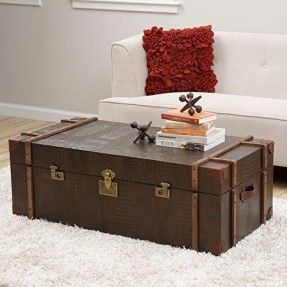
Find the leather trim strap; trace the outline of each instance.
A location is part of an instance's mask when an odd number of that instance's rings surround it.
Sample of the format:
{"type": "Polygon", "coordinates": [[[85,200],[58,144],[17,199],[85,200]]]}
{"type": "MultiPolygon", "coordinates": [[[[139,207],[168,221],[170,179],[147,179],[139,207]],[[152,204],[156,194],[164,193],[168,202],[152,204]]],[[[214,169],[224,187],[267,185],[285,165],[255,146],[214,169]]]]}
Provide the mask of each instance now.
{"type": "Polygon", "coordinates": [[[22,131],[21,136],[26,136],[35,137],[40,135],[42,133],[32,132],[23,132],[22,131]]]}
{"type": "Polygon", "coordinates": [[[226,153],[234,149],[239,146],[243,143],[253,140],[253,136],[247,136],[241,141],[236,142],[227,146],[221,150],[216,152],[212,154],[208,157],[195,162],[192,165],[192,191],[198,192],[199,190],[199,174],[198,172],[199,166],[206,163],[212,159],[214,160],[226,153]]]}
{"type": "Polygon", "coordinates": [[[241,145],[243,143],[253,140],[253,136],[247,136],[241,141],[239,141],[228,146],[219,151],[212,154],[208,157],[193,163],[192,166],[192,189],[193,193],[192,202],[192,247],[194,250],[198,250],[198,201],[199,181],[199,166],[208,162],[211,161],[223,162],[231,164],[231,174],[232,172],[231,181],[232,192],[231,201],[231,244],[235,245],[237,241],[237,196],[236,192],[234,188],[237,184],[238,179],[237,176],[237,161],[233,160],[229,160],[221,159],[219,157],[241,145]]]}
{"type": "Polygon", "coordinates": [[[32,164],[32,148],[31,141],[27,141],[24,143],[25,147],[24,145],[25,149],[25,163],[27,166],[31,166],[32,164]]]}
{"type": "Polygon", "coordinates": [[[54,131],[50,132],[46,134],[40,134],[35,132],[33,133],[22,133],[22,135],[29,136],[33,137],[32,138],[25,141],[24,144],[25,159],[26,169],[27,189],[28,205],[28,216],[30,219],[34,218],[34,183],[33,178],[32,155],[32,143],[42,139],[47,138],[51,136],[56,135],[61,133],[75,128],[98,120],[97,119],[96,117],[92,117],[87,119],[77,118],[71,120],[72,125],[65,126],[54,131]]]}
{"type": "Polygon", "coordinates": [[[76,117],[69,119],[65,119],[61,120],[61,123],[75,123],[81,121],[86,120],[86,118],[80,117],[76,117]]]}
{"type": "Polygon", "coordinates": [[[261,193],[262,191],[261,198],[261,223],[264,224],[266,223],[266,217],[265,213],[266,207],[267,187],[268,183],[267,173],[266,171],[262,171],[262,186],[261,193]]]}
{"type": "Polygon", "coordinates": [[[28,216],[30,219],[34,218],[34,197],[33,180],[33,172],[32,167],[26,167],[26,173],[27,185],[27,189],[28,207],[28,216]]]}
{"type": "Polygon", "coordinates": [[[97,120],[97,118],[96,117],[92,117],[92,118],[75,121],[70,125],[66,126],[63,127],[51,132],[45,134],[33,133],[27,134],[29,133],[22,133],[22,135],[28,135],[32,137],[31,139],[25,140],[25,164],[29,166],[32,165],[32,143],[49,137],[59,134],[64,132],[78,127],[92,122],[97,120]]]}
{"type": "Polygon", "coordinates": [[[33,179],[33,170],[31,166],[32,164],[32,157],[31,146],[31,142],[25,142],[25,154],[26,170],[26,174],[27,192],[28,216],[30,219],[34,218],[34,198],[33,179]]]}
{"type": "Polygon", "coordinates": [[[268,143],[251,142],[244,142],[243,140],[242,144],[245,145],[253,146],[257,147],[261,147],[262,151],[262,169],[266,169],[268,166],[268,153],[269,147],[268,143]]]}
{"type": "Polygon", "coordinates": [[[215,162],[220,162],[224,163],[231,164],[231,187],[233,188],[237,185],[238,181],[238,174],[237,169],[238,165],[236,160],[229,160],[213,157],[212,157],[208,160],[215,162]]]}
{"type": "Polygon", "coordinates": [[[198,215],[199,197],[198,193],[193,193],[192,196],[192,231],[192,249],[197,250],[198,250],[198,223],[199,225],[198,215]]]}
{"type": "Polygon", "coordinates": [[[233,189],[231,192],[231,245],[234,246],[237,242],[237,194],[236,190],[233,189]]]}
{"type": "Polygon", "coordinates": [[[72,123],[71,125],[65,126],[54,131],[52,131],[46,134],[40,134],[27,140],[26,142],[30,142],[31,143],[47,138],[64,132],[81,126],[98,120],[96,117],[86,119],[77,121],[72,123]]]}
{"type": "Polygon", "coordinates": [[[231,246],[234,246],[237,242],[237,193],[235,189],[234,189],[237,185],[238,174],[237,169],[237,161],[233,160],[228,160],[217,158],[210,158],[211,161],[220,162],[231,164],[231,188],[232,186],[231,195],[231,224],[230,228],[231,232],[230,236],[231,240],[231,246]]]}

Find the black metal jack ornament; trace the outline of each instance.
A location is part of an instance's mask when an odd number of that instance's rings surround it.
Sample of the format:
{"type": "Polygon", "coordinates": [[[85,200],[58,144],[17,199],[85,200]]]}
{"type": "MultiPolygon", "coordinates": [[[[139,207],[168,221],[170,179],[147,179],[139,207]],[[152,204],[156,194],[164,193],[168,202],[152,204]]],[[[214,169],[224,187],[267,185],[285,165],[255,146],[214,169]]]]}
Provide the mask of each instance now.
{"type": "Polygon", "coordinates": [[[137,143],[140,139],[141,142],[143,142],[147,136],[149,143],[153,143],[155,140],[155,136],[150,136],[152,135],[147,134],[147,132],[150,127],[152,123],[152,121],[151,121],[146,125],[139,125],[138,123],[134,122],[131,123],[131,127],[134,129],[137,129],[139,131],[137,136],[133,143],[137,143]]]}
{"type": "Polygon", "coordinates": [[[188,112],[190,116],[193,116],[195,114],[195,110],[197,113],[201,113],[202,109],[203,108],[199,105],[195,105],[201,98],[201,96],[195,97],[194,99],[194,96],[192,92],[191,92],[186,95],[181,95],[179,98],[180,101],[182,102],[186,102],[186,105],[179,111],[182,112],[183,112],[187,110],[188,108],[188,112]]]}

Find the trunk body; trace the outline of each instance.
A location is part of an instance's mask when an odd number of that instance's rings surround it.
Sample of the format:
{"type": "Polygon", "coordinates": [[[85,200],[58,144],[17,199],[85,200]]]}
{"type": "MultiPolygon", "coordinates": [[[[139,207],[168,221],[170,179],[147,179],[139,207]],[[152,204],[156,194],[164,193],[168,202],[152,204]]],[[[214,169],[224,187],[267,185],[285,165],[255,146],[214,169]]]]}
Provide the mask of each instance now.
{"type": "Polygon", "coordinates": [[[90,229],[182,247],[208,252],[218,255],[227,250],[258,227],[272,216],[273,164],[273,142],[264,140],[244,139],[228,137],[225,143],[205,153],[168,148],[152,145],[147,142],[134,144],[135,133],[128,125],[117,123],[98,121],[94,119],[76,119],[55,125],[32,134],[23,134],[20,138],[9,140],[12,182],[13,212],[19,215],[25,215],[31,218],[41,218],[70,225],[75,225],[90,229]]]}

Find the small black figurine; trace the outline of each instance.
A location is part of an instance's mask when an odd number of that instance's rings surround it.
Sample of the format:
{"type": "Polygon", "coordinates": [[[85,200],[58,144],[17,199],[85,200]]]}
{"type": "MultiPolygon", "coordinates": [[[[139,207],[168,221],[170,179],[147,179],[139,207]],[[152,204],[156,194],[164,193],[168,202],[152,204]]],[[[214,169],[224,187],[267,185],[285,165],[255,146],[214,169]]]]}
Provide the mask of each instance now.
{"type": "Polygon", "coordinates": [[[131,127],[134,129],[138,129],[139,132],[134,142],[135,143],[140,140],[142,143],[145,139],[145,137],[147,137],[149,142],[149,143],[153,143],[155,140],[155,136],[151,136],[147,134],[147,132],[150,127],[152,123],[152,121],[150,121],[147,125],[143,125],[141,126],[134,122],[131,123],[131,127]]]}
{"type": "Polygon", "coordinates": [[[182,102],[186,102],[186,104],[180,111],[180,112],[184,112],[185,110],[189,109],[188,112],[190,116],[193,116],[195,112],[199,113],[202,111],[202,107],[199,105],[195,105],[201,98],[201,96],[199,96],[195,98],[193,98],[194,96],[192,92],[191,92],[186,95],[188,96],[182,95],[179,98],[179,100],[182,102]]]}

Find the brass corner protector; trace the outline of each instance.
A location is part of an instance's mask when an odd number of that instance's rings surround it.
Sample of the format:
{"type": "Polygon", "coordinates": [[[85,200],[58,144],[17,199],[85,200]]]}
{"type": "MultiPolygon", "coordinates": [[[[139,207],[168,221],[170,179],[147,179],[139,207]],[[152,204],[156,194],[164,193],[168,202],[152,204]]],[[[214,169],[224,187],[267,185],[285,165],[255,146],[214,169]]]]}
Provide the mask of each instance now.
{"type": "Polygon", "coordinates": [[[274,153],[274,148],[275,144],[274,141],[270,141],[268,144],[268,152],[273,155],[274,153]]]}
{"type": "Polygon", "coordinates": [[[20,141],[15,139],[9,139],[9,151],[12,152],[16,151],[19,147],[19,145],[20,141]]]}
{"type": "Polygon", "coordinates": [[[216,242],[212,244],[211,243],[210,250],[210,251],[213,255],[218,256],[225,252],[229,249],[229,244],[227,242],[221,241],[220,242],[216,242]]]}
{"type": "Polygon", "coordinates": [[[226,168],[219,169],[215,169],[209,168],[208,171],[209,176],[214,180],[212,181],[214,181],[221,184],[227,179],[228,175],[228,169],[226,168]]]}

